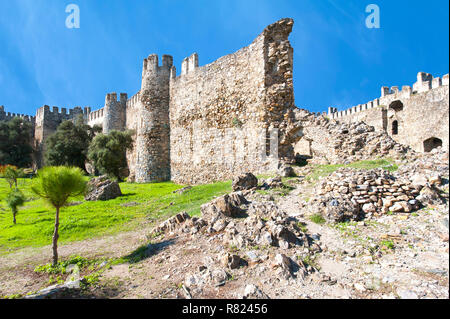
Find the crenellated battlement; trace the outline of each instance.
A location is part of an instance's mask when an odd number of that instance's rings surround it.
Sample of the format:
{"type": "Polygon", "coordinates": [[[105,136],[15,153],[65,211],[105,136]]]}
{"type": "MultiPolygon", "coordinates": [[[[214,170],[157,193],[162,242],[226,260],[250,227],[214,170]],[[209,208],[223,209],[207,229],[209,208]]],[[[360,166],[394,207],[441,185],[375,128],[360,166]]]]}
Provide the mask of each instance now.
{"type": "Polygon", "coordinates": [[[117,102],[117,93],[108,93],[110,94],[106,94],[105,100],[105,104],[108,103],[113,102],[117,102]]]}
{"type": "Polygon", "coordinates": [[[8,121],[16,117],[22,118],[24,120],[33,123],[35,122],[35,117],[29,115],[16,113],[6,112],[4,106],[0,106],[0,121],[8,121]]]}
{"type": "Polygon", "coordinates": [[[445,86],[449,86],[449,74],[439,77],[434,78],[431,74],[423,72],[419,72],[417,76],[417,81],[412,87],[405,85],[400,90],[398,86],[394,86],[390,87],[384,86],[381,89],[381,97],[369,102],[348,108],[348,109],[340,111],[335,107],[328,107],[328,116],[333,119],[340,119],[356,113],[361,112],[382,106],[388,106],[393,101],[398,99],[403,100],[412,98],[419,94],[445,86]]]}
{"type": "MultiPolygon", "coordinates": [[[[104,133],[108,133],[112,130],[122,130],[125,128],[126,118],[126,107],[128,96],[126,93],[120,93],[120,100],[117,99],[117,93],[110,93],[105,96],[104,116],[102,125],[104,133]]],[[[100,124],[99,121],[95,124],[100,124]]]]}
{"type": "Polygon", "coordinates": [[[140,91],[133,96],[129,99],[127,100],[126,105],[127,109],[130,108],[135,108],[137,107],[139,102],[140,102],[140,91]]]}
{"type": "Polygon", "coordinates": [[[197,53],[193,53],[192,55],[183,59],[181,69],[181,75],[184,75],[188,73],[194,72],[199,66],[199,58],[197,53]]]}
{"type": "Polygon", "coordinates": [[[89,113],[88,119],[88,123],[89,123],[95,120],[100,118],[103,119],[104,115],[104,108],[102,108],[100,109],[89,113]]]}
{"type": "Polygon", "coordinates": [[[169,55],[163,55],[162,58],[162,65],[159,65],[159,59],[157,54],[152,54],[143,60],[143,67],[142,76],[144,77],[147,72],[153,73],[157,73],[163,70],[165,71],[170,70],[173,65],[173,57],[169,55]]]}
{"type": "Polygon", "coordinates": [[[113,93],[106,94],[105,99],[105,105],[109,103],[117,102],[126,103],[128,99],[128,97],[127,93],[120,93],[120,98],[118,101],[118,97],[117,93],[113,92],[113,93]]]}
{"type": "Polygon", "coordinates": [[[81,114],[87,117],[91,112],[91,107],[85,107],[83,108],[79,106],[74,107],[73,109],[61,108],[54,106],[50,109],[50,106],[46,105],[44,105],[37,110],[36,115],[37,117],[48,116],[52,116],[56,118],[67,119],[71,119],[76,115],[81,114]]]}

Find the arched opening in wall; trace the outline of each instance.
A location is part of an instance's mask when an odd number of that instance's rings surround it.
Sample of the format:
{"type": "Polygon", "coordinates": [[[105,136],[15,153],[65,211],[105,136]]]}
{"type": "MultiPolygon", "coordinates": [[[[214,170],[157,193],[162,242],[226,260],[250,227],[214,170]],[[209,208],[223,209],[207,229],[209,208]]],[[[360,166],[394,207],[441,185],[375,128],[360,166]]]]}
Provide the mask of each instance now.
{"type": "Polygon", "coordinates": [[[396,100],[392,102],[389,106],[389,108],[394,110],[395,112],[402,111],[403,109],[403,104],[400,100],[396,100]]]}
{"type": "Polygon", "coordinates": [[[428,139],[423,142],[424,152],[429,152],[434,149],[440,147],[442,147],[442,140],[438,138],[434,137],[428,139]]]}
{"type": "Polygon", "coordinates": [[[398,135],[398,121],[396,120],[392,122],[392,135],[398,135]]]}
{"type": "Polygon", "coordinates": [[[294,144],[294,148],[295,158],[296,164],[300,166],[304,166],[308,164],[307,160],[312,158],[312,151],[311,147],[312,141],[306,138],[302,137],[301,139],[294,144]]]}

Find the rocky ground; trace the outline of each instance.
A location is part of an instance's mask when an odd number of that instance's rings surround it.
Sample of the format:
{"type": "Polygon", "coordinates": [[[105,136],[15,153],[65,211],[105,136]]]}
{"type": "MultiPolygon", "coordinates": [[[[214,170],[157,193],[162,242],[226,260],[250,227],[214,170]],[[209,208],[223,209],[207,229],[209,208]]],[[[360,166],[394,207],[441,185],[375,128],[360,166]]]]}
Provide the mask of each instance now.
{"type": "MultiPolygon", "coordinates": [[[[358,177],[353,185],[341,186],[333,174],[314,182],[304,177],[310,172],[310,167],[296,168],[297,177],[257,180],[250,174],[242,176],[233,183],[234,192],[216,199],[202,207],[202,216],[191,218],[182,212],[151,230],[66,245],[61,248],[61,255],[67,255],[72,251],[98,256],[117,257],[131,253],[136,257],[129,262],[116,264],[103,263],[99,281],[82,290],[76,289],[65,290],[65,297],[98,298],[376,298],[449,298],[448,153],[436,151],[431,154],[416,156],[394,173],[378,171],[365,172],[359,182],[368,187],[358,187],[358,177]],[[317,201],[326,196],[320,192],[326,185],[336,187],[327,193],[337,192],[334,199],[338,204],[325,204],[320,212],[317,208],[317,201]],[[384,189],[374,181],[390,175],[395,180],[384,189]],[[347,214],[351,201],[360,208],[359,213],[347,214]],[[404,202],[408,205],[393,212],[396,203],[404,202]],[[390,198],[386,209],[385,198],[390,198]],[[341,187],[349,188],[342,193],[341,187]],[[328,218],[331,209],[333,218],[328,218]],[[373,182],[367,176],[374,176],[373,182]]],[[[41,254],[43,250],[34,250],[22,255],[10,255],[2,266],[0,293],[15,291],[23,294],[43,287],[42,279],[26,267],[34,257],[45,258],[41,254]]],[[[345,169],[337,172],[340,181],[361,176],[357,171],[345,169]]],[[[282,175],[291,175],[291,169],[282,166],[282,175]]]]}

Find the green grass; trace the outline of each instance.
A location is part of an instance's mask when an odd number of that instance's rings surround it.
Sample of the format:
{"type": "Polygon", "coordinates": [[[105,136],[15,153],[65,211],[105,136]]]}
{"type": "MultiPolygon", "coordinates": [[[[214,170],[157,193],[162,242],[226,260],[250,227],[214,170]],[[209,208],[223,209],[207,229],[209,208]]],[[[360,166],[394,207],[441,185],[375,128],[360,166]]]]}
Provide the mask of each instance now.
{"type": "Polygon", "coordinates": [[[297,222],[297,226],[303,233],[307,233],[308,231],[308,229],[305,223],[301,222],[297,222]]]}
{"type": "Polygon", "coordinates": [[[93,260],[88,259],[80,256],[75,255],[68,258],[68,259],[63,261],[59,260],[56,266],[50,263],[43,265],[38,266],[33,270],[38,273],[57,274],[66,274],[66,268],[70,265],[76,264],[80,269],[90,266],[96,263],[100,263],[99,261],[93,260]]]}
{"type": "Polygon", "coordinates": [[[348,164],[321,165],[318,165],[306,178],[307,180],[312,181],[318,180],[321,177],[327,176],[331,174],[340,168],[347,167],[362,170],[368,170],[378,168],[382,168],[391,172],[397,171],[398,167],[391,159],[378,159],[376,160],[367,160],[355,162],[348,164]]]}
{"type": "Polygon", "coordinates": [[[320,214],[315,214],[311,216],[310,217],[309,219],[313,222],[320,225],[320,224],[324,224],[326,221],[322,215],[320,214]]]}
{"type": "MultiPolygon", "coordinates": [[[[170,182],[147,184],[138,184],[124,183],[120,184],[123,196],[109,201],[90,202],[84,201],[83,197],[74,198],[72,202],[82,202],[78,205],[64,207],[61,212],[59,235],[59,243],[65,243],[127,231],[141,227],[149,227],[148,222],[156,221],[182,211],[186,211],[191,215],[199,215],[201,205],[209,201],[216,196],[222,195],[231,191],[231,181],[195,186],[182,194],[172,192],[185,186],[170,182]],[[137,203],[137,205],[123,206],[131,202],[137,203]]],[[[17,225],[13,225],[11,211],[6,207],[5,199],[9,190],[9,185],[4,179],[0,177],[0,255],[11,252],[24,247],[39,247],[50,244],[54,226],[55,210],[30,191],[31,179],[20,179],[18,186],[29,200],[19,211],[17,218],[17,225]]]]}
{"type": "Polygon", "coordinates": [[[381,241],[380,246],[386,249],[388,249],[393,250],[395,247],[395,245],[393,241],[389,240],[383,240],[385,241],[381,241]]]}

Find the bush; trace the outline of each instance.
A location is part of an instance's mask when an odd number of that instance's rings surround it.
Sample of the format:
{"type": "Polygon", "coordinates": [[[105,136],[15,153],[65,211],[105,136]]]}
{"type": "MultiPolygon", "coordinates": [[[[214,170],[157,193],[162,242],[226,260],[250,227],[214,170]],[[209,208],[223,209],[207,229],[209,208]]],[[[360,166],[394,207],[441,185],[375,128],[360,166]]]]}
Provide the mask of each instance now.
{"type": "Polygon", "coordinates": [[[26,200],[26,198],[22,192],[18,189],[16,188],[10,192],[7,196],[5,200],[8,206],[11,210],[13,215],[13,223],[16,224],[16,216],[18,212],[18,207],[23,206],[26,200]]]}
{"type": "Polygon", "coordinates": [[[8,165],[0,165],[0,177],[4,177],[4,174],[7,169],[11,167],[15,169],[17,169],[17,167],[12,165],[6,164],[8,165]]]}
{"type": "Polygon", "coordinates": [[[132,148],[133,139],[132,139],[133,131],[127,131],[123,132],[114,130],[107,134],[98,134],[93,140],[89,148],[88,158],[96,168],[103,174],[106,174],[110,177],[122,181],[124,177],[121,173],[123,169],[127,168],[126,151],[132,148]]]}
{"type": "Polygon", "coordinates": [[[17,190],[17,179],[21,177],[22,177],[23,173],[21,170],[13,166],[8,166],[4,171],[3,175],[4,177],[7,181],[10,187],[11,190],[14,185],[17,190]]]}
{"type": "Polygon", "coordinates": [[[70,121],[66,121],[59,125],[55,133],[50,136],[46,141],[45,162],[47,166],[74,166],[85,170],[85,163],[87,159],[87,154],[90,142],[91,142],[95,134],[101,130],[98,126],[91,127],[83,123],[83,118],[78,117],[74,122],[70,121]]]}
{"type": "Polygon", "coordinates": [[[32,137],[32,124],[18,117],[16,117],[8,121],[0,121],[0,164],[5,165],[9,164],[18,166],[19,167],[29,167],[32,163],[32,157],[33,149],[31,145],[32,137]]]}

